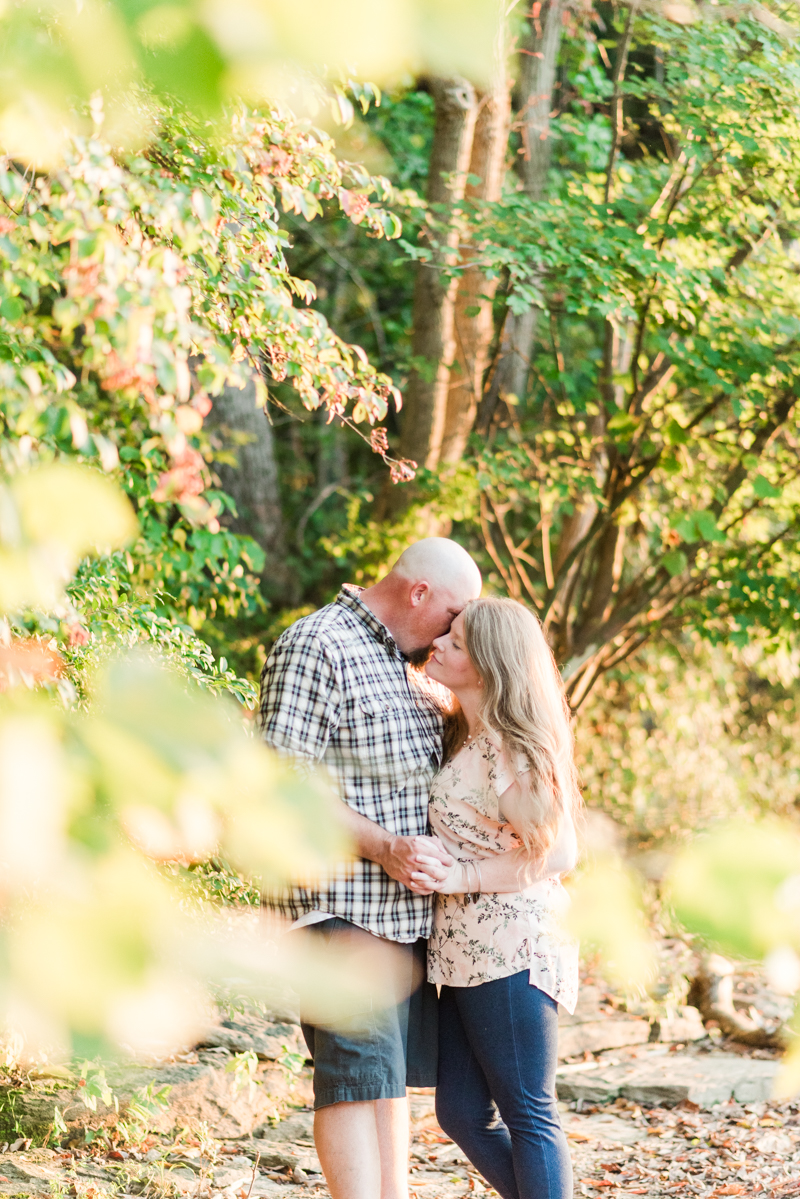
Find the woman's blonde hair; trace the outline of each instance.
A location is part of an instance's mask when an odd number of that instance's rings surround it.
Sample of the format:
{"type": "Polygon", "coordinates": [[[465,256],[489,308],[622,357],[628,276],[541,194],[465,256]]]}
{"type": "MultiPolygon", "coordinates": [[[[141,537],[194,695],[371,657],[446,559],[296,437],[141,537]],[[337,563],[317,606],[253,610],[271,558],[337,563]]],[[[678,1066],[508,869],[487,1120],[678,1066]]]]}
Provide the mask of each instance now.
{"type": "MultiPolygon", "coordinates": [[[[483,699],[479,714],[486,729],[500,737],[508,765],[521,787],[523,818],[515,820],[515,830],[528,848],[538,856],[545,856],[555,839],[561,812],[575,813],[581,802],[574,759],[572,730],[561,678],[537,616],[515,600],[489,597],[470,601],[463,610],[466,650],[483,683],[483,699]],[[518,774],[517,767],[520,755],[527,761],[530,770],[518,774]]],[[[445,753],[449,757],[463,741],[467,724],[458,704],[445,723],[445,753]]]]}

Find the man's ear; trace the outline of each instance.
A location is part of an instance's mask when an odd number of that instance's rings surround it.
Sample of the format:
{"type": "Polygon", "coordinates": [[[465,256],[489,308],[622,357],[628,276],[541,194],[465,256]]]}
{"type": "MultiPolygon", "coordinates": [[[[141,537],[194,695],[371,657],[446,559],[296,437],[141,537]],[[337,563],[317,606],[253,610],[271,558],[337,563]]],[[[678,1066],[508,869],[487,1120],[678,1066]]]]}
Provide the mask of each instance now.
{"type": "Polygon", "coordinates": [[[416,607],[425,600],[430,592],[430,585],[425,581],[415,583],[410,592],[410,601],[412,606],[416,607]]]}

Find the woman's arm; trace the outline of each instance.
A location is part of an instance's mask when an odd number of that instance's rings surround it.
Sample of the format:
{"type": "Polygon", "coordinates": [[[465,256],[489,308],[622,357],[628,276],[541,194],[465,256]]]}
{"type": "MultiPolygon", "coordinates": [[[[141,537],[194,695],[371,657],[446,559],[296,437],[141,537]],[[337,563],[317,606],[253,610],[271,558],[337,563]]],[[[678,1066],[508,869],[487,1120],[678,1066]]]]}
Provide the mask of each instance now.
{"type": "MultiPolygon", "coordinates": [[[[525,847],[472,860],[466,863],[455,862],[451,867],[445,867],[437,860],[418,853],[417,858],[424,870],[411,873],[411,890],[420,893],[435,891],[446,894],[474,893],[478,891],[503,894],[520,892],[538,880],[566,873],[573,869],[577,858],[577,842],[573,821],[568,816],[561,819],[557,837],[546,859],[536,858],[525,847]]],[[[516,783],[503,797],[504,814],[509,818],[516,809],[516,796],[510,794],[519,788],[516,783]]]]}
{"type": "Polygon", "coordinates": [[[525,889],[540,877],[547,877],[540,871],[541,861],[533,858],[525,848],[493,855],[486,858],[472,859],[465,863],[456,862],[450,869],[435,859],[417,853],[417,860],[423,869],[412,872],[410,890],[423,894],[435,891],[446,894],[459,894],[481,892],[504,893],[517,893],[525,889]]]}

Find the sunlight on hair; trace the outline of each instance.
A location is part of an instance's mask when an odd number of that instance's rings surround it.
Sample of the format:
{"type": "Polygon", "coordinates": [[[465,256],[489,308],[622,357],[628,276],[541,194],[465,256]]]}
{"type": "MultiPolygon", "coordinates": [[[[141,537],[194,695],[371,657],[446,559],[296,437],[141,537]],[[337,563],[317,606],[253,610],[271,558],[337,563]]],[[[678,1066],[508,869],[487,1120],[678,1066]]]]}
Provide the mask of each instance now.
{"type": "Polygon", "coordinates": [[[518,777],[522,795],[521,818],[514,823],[517,833],[540,856],[545,856],[554,841],[561,811],[576,813],[581,804],[574,762],[572,731],[561,678],[537,617],[516,600],[492,597],[473,600],[464,608],[464,632],[467,651],[484,684],[484,699],[479,713],[484,724],[501,738],[510,751],[511,768],[520,755],[530,768],[518,777]]]}

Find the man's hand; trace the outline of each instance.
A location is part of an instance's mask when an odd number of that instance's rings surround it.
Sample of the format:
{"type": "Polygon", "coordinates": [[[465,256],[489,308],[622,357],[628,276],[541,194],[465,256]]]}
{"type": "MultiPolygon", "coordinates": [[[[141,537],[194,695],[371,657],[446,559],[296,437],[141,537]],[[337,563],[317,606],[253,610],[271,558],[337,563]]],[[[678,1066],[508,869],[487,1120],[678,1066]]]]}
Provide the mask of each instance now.
{"type": "MultiPolygon", "coordinates": [[[[422,858],[434,858],[448,868],[455,862],[438,837],[421,836],[395,836],[341,801],[339,810],[342,823],[351,840],[358,855],[380,865],[390,877],[411,889],[412,875],[423,867],[422,858]]],[[[415,886],[415,893],[428,893],[415,886]]]]}
{"type": "Polygon", "coordinates": [[[376,860],[390,877],[419,894],[431,893],[420,888],[412,876],[424,868],[425,862],[434,859],[448,870],[454,863],[454,859],[448,854],[439,838],[424,836],[390,836],[383,845],[381,855],[376,860]]]}

